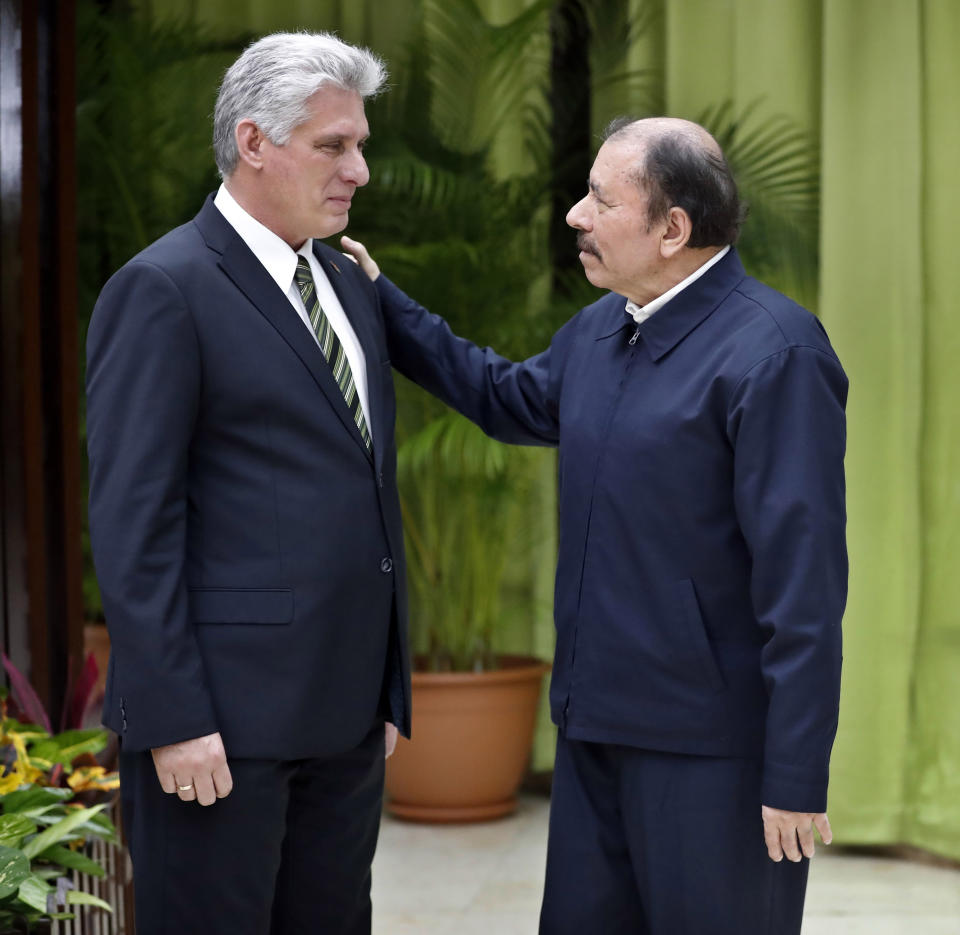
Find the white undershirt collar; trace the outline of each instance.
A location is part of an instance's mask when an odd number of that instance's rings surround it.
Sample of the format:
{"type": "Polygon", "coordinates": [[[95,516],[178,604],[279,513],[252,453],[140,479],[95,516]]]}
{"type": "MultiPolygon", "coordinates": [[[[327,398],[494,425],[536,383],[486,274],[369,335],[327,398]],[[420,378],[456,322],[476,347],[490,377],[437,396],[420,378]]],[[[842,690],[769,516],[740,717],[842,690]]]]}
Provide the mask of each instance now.
{"type": "Polygon", "coordinates": [[[731,246],[727,245],[686,278],[666,292],[644,305],[640,306],[628,299],[625,306],[625,312],[633,318],[637,325],[641,324],[682,291],[703,275],[729,252],[731,246]]]}

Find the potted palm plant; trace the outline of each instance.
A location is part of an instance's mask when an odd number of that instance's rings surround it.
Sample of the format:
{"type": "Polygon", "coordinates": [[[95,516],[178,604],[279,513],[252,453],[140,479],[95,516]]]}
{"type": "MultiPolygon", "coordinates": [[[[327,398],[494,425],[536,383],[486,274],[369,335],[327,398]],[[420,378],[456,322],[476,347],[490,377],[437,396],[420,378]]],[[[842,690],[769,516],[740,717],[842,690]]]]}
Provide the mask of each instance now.
{"type": "Polygon", "coordinates": [[[496,653],[498,631],[504,618],[503,593],[508,570],[514,562],[524,563],[531,549],[528,498],[541,452],[501,447],[456,413],[441,413],[407,438],[399,450],[399,471],[405,520],[412,613],[421,650],[413,676],[414,740],[401,743],[388,765],[389,809],[400,817],[434,821],[468,821],[498,817],[512,811],[529,754],[543,676],[549,666],[533,657],[496,653]]]}

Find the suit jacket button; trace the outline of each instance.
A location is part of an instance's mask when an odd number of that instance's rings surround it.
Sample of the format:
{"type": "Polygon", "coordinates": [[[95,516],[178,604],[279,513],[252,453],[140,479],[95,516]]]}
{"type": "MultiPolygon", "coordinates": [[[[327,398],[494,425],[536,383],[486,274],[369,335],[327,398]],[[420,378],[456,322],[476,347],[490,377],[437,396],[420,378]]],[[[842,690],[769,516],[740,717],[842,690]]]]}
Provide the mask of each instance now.
{"type": "Polygon", "coordinates": [[[381,560],[380,569],[383,573],[387,574],[391,572],[393,567],[392,560],[388,557],[386,557],[381,560]]]}

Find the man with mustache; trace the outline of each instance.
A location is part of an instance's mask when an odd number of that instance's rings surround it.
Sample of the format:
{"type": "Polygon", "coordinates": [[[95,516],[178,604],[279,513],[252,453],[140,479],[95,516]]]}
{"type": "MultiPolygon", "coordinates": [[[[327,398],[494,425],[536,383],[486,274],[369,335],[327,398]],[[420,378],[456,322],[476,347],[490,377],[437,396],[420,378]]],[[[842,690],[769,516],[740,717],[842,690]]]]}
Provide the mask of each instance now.
{"type": "Polygon", "coordinates": [[[409,733],[409,683],[402,532],[396,482],[393,385],[378,301],[368,278],[319,240],[345,228],[352,197],[370,178],[362,151],[369,133],[363,102],[380,88],[386,75],[380,60],[327,34],[278,34],[254,42],[225,73],[214,113],[214,154],[224,183],[193,218],[137,255],[107,282],[91,318],[87,369],[91,534],[112,649],[103,716],[120,737],[124,822],[134,864],[139,935],[257,935],[312,932],[340,935],[369,934],[371,866],[379,825],[384,764],[399,728],[409,733]]]}
{"type": "Polygon", "coordinates": [[[792,301],[746,275],[734,248],[742,218],[735,183],[717,142],[700,126],[681,120],[660,118],[615,124],[595,159],[586,196],[568,212],[587,279],[610,292],[562,326],[545,352],[517,364],[462,339],[382,276],[358,243],[344,240],[377,284],[394,366],[505,442],[559,446],[560,541],[555,606],[557,642],[550,696],[558,736],[541,930],[544,935],[797,935],[800,927],[814,825],[826,843],[832,838],[825,810],[829,759],[837,724],[841,653],[840,626],[846,591],[844,471],[846,377],[820,323],[792,301]]]}

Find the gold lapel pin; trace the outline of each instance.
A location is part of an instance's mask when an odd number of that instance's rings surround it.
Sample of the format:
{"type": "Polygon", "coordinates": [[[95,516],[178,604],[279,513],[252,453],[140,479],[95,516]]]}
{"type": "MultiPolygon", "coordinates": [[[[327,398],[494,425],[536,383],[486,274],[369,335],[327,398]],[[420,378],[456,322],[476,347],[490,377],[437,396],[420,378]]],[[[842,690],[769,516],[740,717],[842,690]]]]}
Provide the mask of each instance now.
{"type": "Polygon", "coordinates": [[[338,274],[342,274],[340,269],[335,262],[331,261],[330,260],[330,264],[333,268],[338,274]]]}

